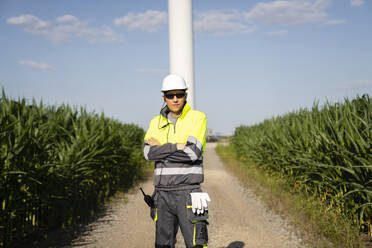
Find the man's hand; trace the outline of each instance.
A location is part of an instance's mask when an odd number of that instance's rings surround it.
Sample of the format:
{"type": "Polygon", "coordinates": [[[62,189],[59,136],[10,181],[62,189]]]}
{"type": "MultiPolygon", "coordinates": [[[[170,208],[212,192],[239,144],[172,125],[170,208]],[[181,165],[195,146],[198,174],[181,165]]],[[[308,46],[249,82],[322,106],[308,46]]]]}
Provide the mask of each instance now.
{"type": "Polygon", "coordinates": [[[185,148],[185,144],[179,143],[175,144],[177,145],[177,150],[183,150],[185,148]]]}
{"type": "Polygon", "coordinates": [[[151,146],[157,146],[155,145],[160,146],[161,145],[159,141],[156,139],[152,137],[148,140],[148,142],[150,145],[151,146]]]}

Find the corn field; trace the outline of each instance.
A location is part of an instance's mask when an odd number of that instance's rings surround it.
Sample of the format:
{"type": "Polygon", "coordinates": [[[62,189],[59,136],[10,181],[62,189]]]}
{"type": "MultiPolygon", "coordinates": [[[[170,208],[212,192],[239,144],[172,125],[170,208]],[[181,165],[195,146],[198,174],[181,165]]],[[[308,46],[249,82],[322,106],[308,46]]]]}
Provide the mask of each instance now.
{"type": "Polygon", "coordinates": [[[325,196],[330,206],[337,206],[361,226],[370,225],[372,216],[372,103],[371,98],[366,94],[350,100],[346,98],[344,102],[332,104],[328,102],[321,107],[318,103],[314,103],[312,109],[304,109],[266,120],[259,124],[252,126],[241,126],[236,128],[233,140],[234,147],[240,159],[252,161],[264,169],[276,171],[291,179],[294,187],[299,185],[307,191],[321,196],[325,196]]]}
{"type": "Polygon", "coordinates": [[[0,102],[0,219],[0,246],[10,247],[17,242],[42,239],[52,230],[70,227],[80,221],[88,220],[94,214],[107,198],[119,190],[130,186],[142,175],[144,162],[141,149],[144,134],[144,130],[133,124],[124,124],[106,117],[102,114],[89,113],[83,108],[79,109],[64,105],[58,107],[52,106],[44,106],[42,102],[38,104],[34,101],[28,105],[25,99],[12,100],[7,98],[3,90],[0,102]]]}

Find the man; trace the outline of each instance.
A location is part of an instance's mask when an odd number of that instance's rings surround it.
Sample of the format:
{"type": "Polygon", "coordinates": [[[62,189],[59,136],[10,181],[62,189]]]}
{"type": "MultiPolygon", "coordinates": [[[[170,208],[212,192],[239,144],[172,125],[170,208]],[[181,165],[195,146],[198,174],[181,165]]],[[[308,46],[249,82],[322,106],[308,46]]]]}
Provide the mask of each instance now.
{"type": "Polygon", "coordinates": [[[210,201],[208,194],[201,191],[200,184],[204,181],[203,166],[203,157],[206,141],[206,117],[204,113],[193,110],[187,102],[187,88],[185,80],[180,76],[175,74],[171,74],[164,78],[162,86],[163,99],[166,104],[161,110],[159,115],[152,119],[144,140],[144,157],[150,161],[155,161],[154,180],[155,190],[153,196],[155,207],[151,208],[151,216],[156,223],[156,229],[155,248],[175,248],[177,230],[180,226],[187,248],[207,247],[208,237],[207,233],[208,215],[207,201],[210,201]]]}

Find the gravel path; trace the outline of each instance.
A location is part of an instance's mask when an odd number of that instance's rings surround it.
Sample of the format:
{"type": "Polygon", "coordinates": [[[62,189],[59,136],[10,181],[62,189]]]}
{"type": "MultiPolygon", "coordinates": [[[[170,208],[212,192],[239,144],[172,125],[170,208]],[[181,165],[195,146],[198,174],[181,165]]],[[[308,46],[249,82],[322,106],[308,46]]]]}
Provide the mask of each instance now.
{"type": "MultiPolygon", "coordinates": [[[[216,144],[208,142],[204,159],[205,181],[202,185],[203,191],[208,192],[212,200],[209,205],[210,216],[208,229],[209,235],[209,248],[260,248],[303,247],[300,240],[282,218],[267,210],[263,203],[257,199],[251,191],[241,186],[236,178],[225,171],[222,163],[214,150],[216,144]]],[[[94,247],[117,248],[149,248],[154,247],[154,224],[149,215],[149,208],[145,204],[140,192],[137,188],[126,194],[118,197],[109,205],[106,213],[95,222],[89,225],[83,235],[73,241],[71,247],[83,247],[90,248],[94,247]]],[[[139,185],[149,194],[153,191],[152,179],[139,185]]],[[[177,248],[185,248],[184,242],[179,230],[177,248]]]]}

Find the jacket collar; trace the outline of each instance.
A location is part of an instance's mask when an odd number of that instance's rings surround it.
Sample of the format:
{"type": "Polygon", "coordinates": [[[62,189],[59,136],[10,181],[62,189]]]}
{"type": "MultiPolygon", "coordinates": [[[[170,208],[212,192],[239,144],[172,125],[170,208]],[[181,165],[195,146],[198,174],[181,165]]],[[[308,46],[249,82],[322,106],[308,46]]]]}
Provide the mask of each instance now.
{"type": "MultiPolygon", "coordinates": [[[[162,108],[160,112],[161,118],[161,128],[168,124],[169,124],[167,116],[170,111],[170,110],[166,104],[165,107],[162,108]]],[[[182,112],[179,118],[179,119],[183,119],[186,115],[191,109],[191,107],[188,103],[187,101],[186,101],[182,110],[182,112]]]]}

